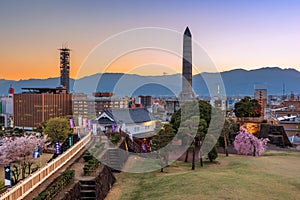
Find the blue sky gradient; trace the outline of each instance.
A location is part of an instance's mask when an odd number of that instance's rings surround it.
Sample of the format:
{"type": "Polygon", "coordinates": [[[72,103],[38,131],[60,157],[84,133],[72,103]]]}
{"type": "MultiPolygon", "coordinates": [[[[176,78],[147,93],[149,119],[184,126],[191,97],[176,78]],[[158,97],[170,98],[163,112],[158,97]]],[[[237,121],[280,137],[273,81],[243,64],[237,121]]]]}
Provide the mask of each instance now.
{"type": "Polygon", "coordinates": [[[147,27],[161,27],[183,32],[186,26],[190,27],[193,37],[206,51],[221,71],[238,68],[251,69],[268,66],[278,66],[284,68],[293,68],[300,70],[299,48],[300,44],[300,1],[294,0],[281,1],[277,0],[244,1],[238,0],[225,0],[193,1],[163,0],[142,1],[134,0],[128,1],[120,0],[104,1],[88,0],[84,1],[72,0],[61,1],[57,0],[46,1],[32,0],[21,1],[13,0],[0,0],[0,53],[1,57],[0,64],[1,73],[0,78],[13,79],[21,79],[33,77],[42,78],[50,77],[59,75],[58,64],[58,54],[57,49],[66,41],[72,49],[72,67],[71,76],[75,77],[77,71],[88,54],[95,46],[109,37],[122,31],[134,28],[147,27]]]}

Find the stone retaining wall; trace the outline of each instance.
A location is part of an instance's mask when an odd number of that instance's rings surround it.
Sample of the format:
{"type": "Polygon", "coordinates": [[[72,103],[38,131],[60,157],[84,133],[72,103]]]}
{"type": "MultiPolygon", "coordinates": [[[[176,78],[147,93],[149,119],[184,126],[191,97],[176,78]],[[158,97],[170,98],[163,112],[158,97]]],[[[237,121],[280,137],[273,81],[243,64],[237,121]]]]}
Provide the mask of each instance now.
{"type": "Polygon", "coordinates": [[[71,189],[66,192],[65,193],[63,198],[61,199],[64,200],[73,200],[80,199],[80,186],[79,182],[76,182],[71,189]]]}
{"type": "Polygon", "coordinates": [[[103,200],[106,196],[113,185],[115,183],[116,179],[112,172],[110,168],[106,166],[105,165],[101,173],[95,178],[96,188],[96,200],[103,200]]]}
{"type": "MultiPolygon", "coordinates": [[[[115,183],[116,179],[112,172],[110,168],[106,166],[104,166],[103,169],[95,178],[91,179],[91,181],[95,181],[96,187],[96,200],[103,200],[106,196],[113,185],[115,183]]],[[[73,200],[80,199],[80,185],[79,181],[75,183],[71,189],[66,192],[65,193],[63,198],[60,199],[63,200],[73,200]]]]}

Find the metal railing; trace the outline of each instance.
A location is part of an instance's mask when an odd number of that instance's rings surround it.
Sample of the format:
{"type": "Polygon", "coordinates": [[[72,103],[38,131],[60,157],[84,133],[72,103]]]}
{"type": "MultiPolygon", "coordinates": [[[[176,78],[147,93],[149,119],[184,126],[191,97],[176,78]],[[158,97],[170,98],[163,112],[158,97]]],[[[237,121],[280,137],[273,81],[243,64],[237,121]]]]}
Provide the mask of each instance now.
{"type": "Polygon", "coordinates": [[[55,159],[48,163],[44,167],[39,169],[35,172],[30,175],[25,179],[21,181],[17,184],[0,195],[0,200],[15,200],[22,199],[36,188],[43,182],[58,170],[62,167],[69,161],[80,151],[84,148],[86,144],[90,141],[91,137],[91,133],[90,133],[83,138],[61,155],[55,159]]]}

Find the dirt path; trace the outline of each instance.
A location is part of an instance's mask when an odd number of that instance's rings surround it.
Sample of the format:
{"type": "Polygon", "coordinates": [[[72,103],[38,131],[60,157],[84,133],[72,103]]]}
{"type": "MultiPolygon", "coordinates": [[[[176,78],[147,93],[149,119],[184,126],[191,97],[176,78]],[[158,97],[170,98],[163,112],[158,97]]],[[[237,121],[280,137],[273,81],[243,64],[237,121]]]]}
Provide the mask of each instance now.
{"type": "Polygon", "coordinates": [[[68,162],[62,168],[56,172],[40,185],[34,190],[25,197],[24,200],[31,200],[46,189],[56,178],[60,176],[61,173],[65,171],[83,154],[86,150],[86,148],[84,148],[79,152],[68,162]]]}

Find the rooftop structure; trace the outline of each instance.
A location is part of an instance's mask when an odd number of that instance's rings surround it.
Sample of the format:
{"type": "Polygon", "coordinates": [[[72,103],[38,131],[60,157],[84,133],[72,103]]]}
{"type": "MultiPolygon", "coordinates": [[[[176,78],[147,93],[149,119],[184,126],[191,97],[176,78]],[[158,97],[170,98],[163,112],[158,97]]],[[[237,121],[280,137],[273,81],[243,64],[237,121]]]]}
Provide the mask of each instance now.
{"type": "Polygon", "coordinates": [[[155,128],[157,119],[145,108],[129,108],[125,109],[105,109],[102,114],[98,117],[96,119],[102,131],[113,132],[117,132],[121,129],[125,133],[134,135],[136,137],[145,137],[145,134],[149,133],[148,137],[149,136],[154,133],[155,128]]]}
{"type": "Polygon", "coordinates": [[[58,94],[67,93],[67,92],[66,88],[22,88],[24,94],[25,93],[31,93],[40,94],[45,93],[58,94]]]}
{"type": "Polygon", "coordinates": [[[148,109],[142,108],[129,108],[127,109],[105,109],[104,112],[108,118],[112,119],[115,123],[124,123],[128,124],[133,123],[138,123],[150,121],[155,120],[157,119],[155,117],[151,115],[151,113],[146,110],[148,109]]]}

